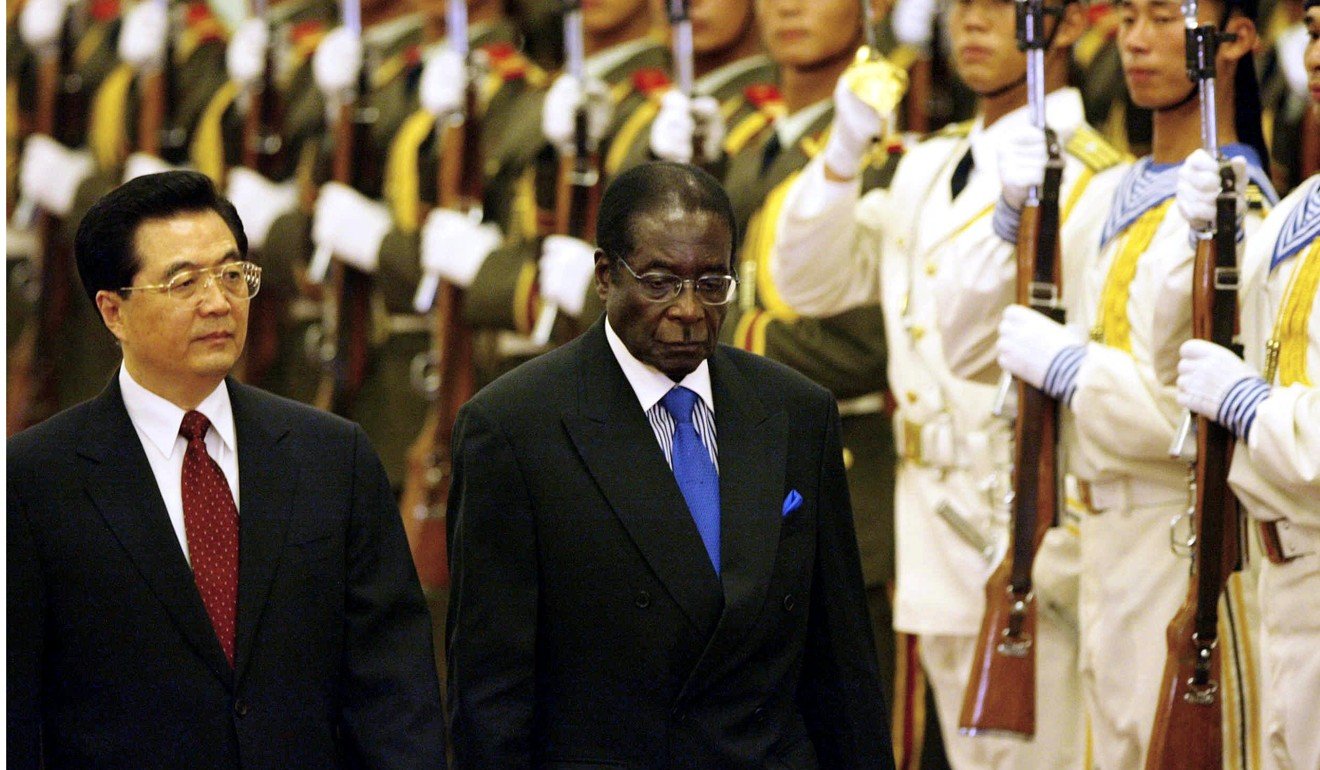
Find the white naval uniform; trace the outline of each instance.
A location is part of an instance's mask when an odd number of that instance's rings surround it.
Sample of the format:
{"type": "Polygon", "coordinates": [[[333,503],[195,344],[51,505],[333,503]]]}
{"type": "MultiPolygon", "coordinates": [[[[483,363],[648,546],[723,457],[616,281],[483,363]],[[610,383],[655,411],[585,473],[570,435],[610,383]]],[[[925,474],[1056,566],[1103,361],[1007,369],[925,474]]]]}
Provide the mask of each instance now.
{"type": "MultiPolygon", "coordinates": [[[[784,301],[805,315],[827,315],[880,298],[887,330],[889,382],[898,403],[895,432],[900,454],[896,485],[897,589],[894,622],[896,630],[919,635],[922,664],[934,690],[947,753],[954,768],[1080,768],[1084,742],[1076,677],[1076,633],[1070,584],[1077,568],[1066,529],[1056,529],[1044,551],[1055,553],[1037,561],[1036,579],[1041,600],[1037,686],[1037,730],[1034,742],[988,736],[969,738],[956,731],[984,608],[984,584],[1006,545],[1010,426],[991,414],[995,384],[955,377],[946,366],[938,323],[946,298],[938,294],[937,279],[986,251],[1009,254],[1013,248],[995,235],[990,222],[1000,191],[996,145],[1014,121],[1028,120],[1025,107],[984,130],[979,120],[970,127],[942,132],[916,145],[902,158],[890,189],[872,191],[859,201],[857,183],[826,183],[820,158],[812,161],[790,192],[779,221],[772,270],[784,301]],[[952,511],[991,545],[989,559],[938,515],[940,508],[952,511]],[[962,194],[951,200],[950,180],[957,164],[971,147],[976,166],[962,194]]],[[[1081,99],[1074,89],[1063,89],[1049,95],[1050,120],[1062,130],[1082,123],[1081,99]]],[[[968,319],[992,329],[998,318],[968,319]]],[[[1065,199],[1077,173],[1065,178],[1065,199]]]]}
{"type": "Polygon", "coordinates": [[[1229,481],[1250,515],[1259,521],[1277,521],[1287,553],[1298,557],[1280,565],[1260,558],[1261,661],[1261,712],[1264,749],[1283,770],[1313,770],[1320,767],[1320,281],[1320,178],[1319,174],[1306,181],[1276,207],[1247,245],[1241,293],[1241,323],[1245,360],[1259,371],[1264,371],[1265,341],[1272,337],[1283,309],[1298,319],[1290,334],[1283,334],[1285,363],[1278,368],[1270,395],[1260,402],[1247,440],[1237,444],[1229,481]],[[1294,220],[1289,217],[1305,203],[1305,209],[1294,220]]]}
{"type": "MultiPolygon", "coordinates": [[[[1128,770],[1144,766],[1167,651],[1166,628],[1187,594],[1190,559],[1172,553],[1170,522],[1188,509],[1188,466],[1167,453],[1182,415],[1171,379],[1157,376],[1157,361],[1176,362],[1178,345],[1190,336],[1191,247],[1188,226],[1173,203],[1178,166],[1154,167],[1148,157],[1131,166],[1116,196],[1103,231],[1099,259],[1085,271],[1080,310],[1102,341],[1091,342],[1078,370],[1072,408],[1078,441],[1072,469],[1090,485],[1092,515],[1083,516],[1080,608],[1082,685],[1093,745],[1093,767],[1099,770],[1128,770]],[[1128,280],[1118,279],[1126,263],[1128,280]]],[[[1255,734],[1257,718],[1254,585],[1240,573],[1233,575],[1220,606],[1221,657],[1224,662],[1224,769],[1261,767],[1255,734]]],[[[1260,224],[1261,212],[1250,210],[1243,225],[1248,237],[1260,224]]],[[[1274,195],[1256,168],[1252,176],[1269,197],[1274,195]]]]}

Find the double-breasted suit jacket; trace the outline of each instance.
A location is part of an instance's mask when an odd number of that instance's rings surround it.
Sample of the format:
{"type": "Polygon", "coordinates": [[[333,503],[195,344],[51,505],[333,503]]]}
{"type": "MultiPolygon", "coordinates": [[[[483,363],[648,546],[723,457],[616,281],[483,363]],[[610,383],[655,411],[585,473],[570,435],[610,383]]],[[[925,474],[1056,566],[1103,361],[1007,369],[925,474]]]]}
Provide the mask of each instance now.
{"type": "Polygon", "coordinates": [[[608,345],[602,318],[580,338],[515,370],[484,389],[462,410],[455,431],[456,458],[449,517],[453,591],[448,619],[450,723],[457,767],[804,768],[875,768],[893,766],[838,438],[838,413],[828,392],[779,364],[721,345],[710,360],[720,476],[722,572],[717,577],[671,470],[633,390],[608,345]]]}
{"type": "Polygon", "coordinates": [[[238,446],[240,539],[235,667],[230,668],[204,607],[115,378],[101,395],[8,440],[8,750],[10,767],[37,767],[43,753],[46,768],[221,768],[444,767],[443,719],[426,609],[387,480],[360,427],[326,414],[228,380],[238,446]]]}

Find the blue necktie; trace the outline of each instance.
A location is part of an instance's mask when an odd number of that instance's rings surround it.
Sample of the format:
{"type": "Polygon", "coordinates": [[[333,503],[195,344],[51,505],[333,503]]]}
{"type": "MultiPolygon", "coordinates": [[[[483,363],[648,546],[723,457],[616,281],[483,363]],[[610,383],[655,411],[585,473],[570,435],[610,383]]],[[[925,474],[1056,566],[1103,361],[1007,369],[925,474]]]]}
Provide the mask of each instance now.
{"type": "Polygon", "coordinates": [[[716,573],[720,573],[720,498],[718,474],[706,447],[702,444],[693,424],[692,416],[697,394],[691,390],[680,386],[672,389],[664,396],[661,403],[675,421],[672,450],[672,467],[677,482],[688,506],[716,573]]]}

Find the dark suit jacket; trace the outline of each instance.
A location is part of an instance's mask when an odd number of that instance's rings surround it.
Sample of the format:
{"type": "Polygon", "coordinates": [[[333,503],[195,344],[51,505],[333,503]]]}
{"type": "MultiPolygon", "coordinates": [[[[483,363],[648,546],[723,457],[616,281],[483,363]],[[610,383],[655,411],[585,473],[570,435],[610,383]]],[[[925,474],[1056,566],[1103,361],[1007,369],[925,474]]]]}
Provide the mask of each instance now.
{"type": "Polygon", "coordinates": [[[387,480],[361,429],[347,421],[230,381],[239,457],[240,540],[236,667],[230,670],[194,583],[143,449],[126,412],[116,378],[101,395],[8,440],[8,754],[10,767],[36,767],[44,749],[46,768],[317,768],[356,767],[443,768],[443,721],[427,612],[387,480]]]}
{"type": "Polygon", "coordinates": [[[722,345],[711,360],[721,489],[722,576],[717,578],[664,455],[597,322],[584,336],[515,370],[484,389],[462,410],[455,431],[456,459],[449,518],[453,587],[448,622],[450,728],[458,768],[889,768],[892,761],[841,457],[836,407],[829,393],[781,365],[722,345]],[[781,517],[784,500],[795,489],[804,500],[796,511],[781,517]]]}

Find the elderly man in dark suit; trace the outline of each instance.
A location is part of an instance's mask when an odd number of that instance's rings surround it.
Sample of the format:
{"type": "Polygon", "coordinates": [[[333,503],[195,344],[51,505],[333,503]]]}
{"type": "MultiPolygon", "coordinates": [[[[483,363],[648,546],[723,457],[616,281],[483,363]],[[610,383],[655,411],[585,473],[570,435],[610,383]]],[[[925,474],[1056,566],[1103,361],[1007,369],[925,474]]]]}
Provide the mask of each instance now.
{"type": "Polygon", "coordinates": [[[445,766],[443,723],[427,613],[386,476],[360,427],[238,383],[227,377],[244,347],[250,302],[260,286],[260,269],[244,260],[247,241],[235,210],[201,173],[174,171],[131,180],[99,201],[80,224],[75,250],[83,285],[123,350],[123,365],[102,394],[10,439],[8,446],[8,761],[17,768],[441,768],[445,766]]]}
{"type": "Polygon", "coordinates": [[[735,228],[729,200],[714,178],[690,166],[657,162],[619,175],[603,198],[599,216],[596,280],[607,314],[576,341],[521,367],[482,390],[459,414],[449,523],[453,595],[448,620],[450,722],[456,765],[463,768],[889,768],[892,760],[842,460],[837,409],[828,392],[781,365],[716,343],[726,304],[737,293],[730,267],[735,228]]]}

